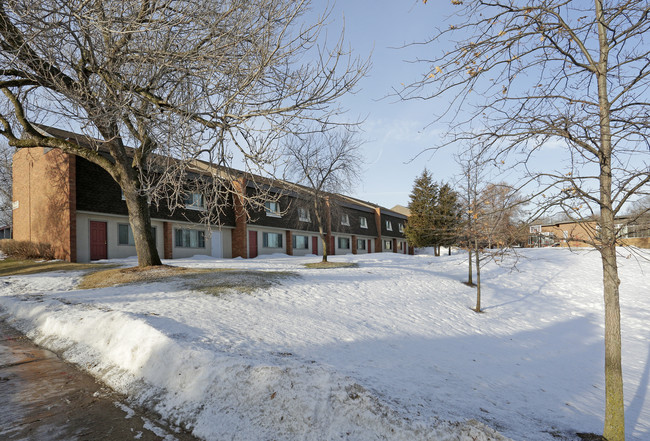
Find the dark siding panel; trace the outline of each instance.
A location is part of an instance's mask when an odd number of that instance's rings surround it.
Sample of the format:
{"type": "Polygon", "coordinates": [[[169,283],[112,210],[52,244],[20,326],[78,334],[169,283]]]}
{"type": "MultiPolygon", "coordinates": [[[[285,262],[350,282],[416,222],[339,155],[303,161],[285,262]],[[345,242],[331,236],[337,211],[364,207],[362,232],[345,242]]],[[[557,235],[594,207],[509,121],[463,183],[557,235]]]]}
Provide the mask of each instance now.
{"type": "MultiPolygon", "coordinates": [[[[285,229],[293,229],[312,232],[318,232],[318,227],[315,214],[313,209],[310,205],[309,201],[295,198],[295,197],[284,195],[279,198],[280,209],[282,213],[281,217],[267,216],[266,211],[262,208],[256,210],[252,208],[250,213],[251,219],[250,223],[253,225],[271,227],[285,229]],[[311,222],[304,222],[299,220],[298,207],[301,206],[309,210],[311,222]]],[[[250,197],[254,194],[254,190],[249,188],[247,192],[250,197]]]]}
{"type": "Polygon", "coordinates": [[[389,215],[382,213],[381,217],[381,221],[382,237],[386,237],[405,238],[404,234],[399,232],[398,224],[401,223],[405,226],[407,221],[405,219],[389,215]],[[386,228],[386,222],[387,220],[391,221],[393,230],[389,232],[386,228]]]}
{"type": "MultiPolygon", "coordinates": [[[[76,166],[77,182],[77,210],[120,215],[128,215],[126,202],[122,200],[121,188],[112,178],[110,174],[97,165],[77,156],[76,166]]],[[[185,221],[196,223],[200,222],[201,213],[194,210],[176,210],[173,214],[162,202],[158,208],[153,204],[150,208],[150,213],[152,218],[168,220],[185,221]]],[[[223,226],[235,226],[235,217],[231,200],[220,219],[223,226]]]]}
{"type": "Polygon", "coordinates": [[[100,167],[84,159],[77,157],[76,164],[76,180],[77,210],[90,211],[104,213],[124,215],[128,215],[126,204],[121,198],[121,191],[120,187],[113,179],[110,174],[100,167]]]}
{"type": "Polygon", "coordinates": [[[370,213],[345,207],[338,207],[338,213],[332,217],[332,232],[355,235],[372,236],[372,237],[377,236],[377,229],[376,227],[374,213],[370,213]],[[342,214],[347,214],[349,218],[350,224],[349,226],[342,225],[341,220],[342,214]],[[368,228],[360,228],[360,218],[365,216],[368,228]]]}

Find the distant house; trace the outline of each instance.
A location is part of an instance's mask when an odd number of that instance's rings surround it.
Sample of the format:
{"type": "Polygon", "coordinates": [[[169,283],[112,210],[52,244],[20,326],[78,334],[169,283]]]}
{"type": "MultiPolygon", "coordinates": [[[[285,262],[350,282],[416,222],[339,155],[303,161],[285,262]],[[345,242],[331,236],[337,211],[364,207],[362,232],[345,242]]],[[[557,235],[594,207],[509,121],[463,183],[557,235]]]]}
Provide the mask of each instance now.
{"type": "MultiPolygon", "coordinates": [[[[13,231],[15,239],[49,243],[54,247],[57,259],[82,262],[101,259],[129,257],[136,254],[125,201],[119,186],[105,170],[84,159],[53,148],[18,149],[13,158],[13,231]]],[[[164,205],[150,207],[154,237],[160,256],[167,259],[187,257],[200,254],[226,258],[237,257],[250,258],[265,254],[284,253],[291,255],[324,254],[314,214],[300,202],[300,187],[293,184],[290,191],[285,191],[282,182],[272,181],[268,184],[277,189],[276,198],[248,216],[238,216],[243,206],[235,200],[219,215],[219,226],[207,227],[199,221],[204,195],[193,194],[189,196],[184,210],[171,211],[164,205]]],[[[356,254],[382,252],[407,253],[408,248],[403,231],[407,216],[374,204],[339,194],[331,194],[330,198],[336,206],[336,216],[331,216],[330,254],[356,254]]],[[[244,173],[231,170],[238,178],[239,189],[248,193],[258,191],[244,173]]],[[[48,136],[79,139],[80,135],[57,129],[40,126],[48,136]]]]}
{"type": "MultiPolygon", "coordinates": [[[[559,246],[566,247],[578,247],[591,246],[594,240],[598,238],[600,227],[596,220],[587,220],[582,222],[572,221],[565,221],[554,223],[531,225],[529,234],[528,245],[532,247],[559,246]]],[[[615,227],[621,245],[628,245],[643,248],[650,248],[650,219],[646,217],[617,217],[615,227]]]]}
{"type": "Polygon", "coordinates": [[[408,217],[411,213],[409,208],[403,206],[398,204],[391,208],[392,211],[396,212],[408,217]]]}

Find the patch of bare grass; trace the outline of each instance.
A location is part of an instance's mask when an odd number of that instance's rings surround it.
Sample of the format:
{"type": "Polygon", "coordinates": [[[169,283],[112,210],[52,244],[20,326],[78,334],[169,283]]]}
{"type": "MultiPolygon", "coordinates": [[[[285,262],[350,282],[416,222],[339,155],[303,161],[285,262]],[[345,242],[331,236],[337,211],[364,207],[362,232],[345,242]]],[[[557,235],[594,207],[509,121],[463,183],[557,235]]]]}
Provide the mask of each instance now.
{"type": "Polygon", "coordinates": [[[120,268],[94,272],[83,277],[78,287],[80,289],[102,288],[126,284],[143,283],[163,280],[211,272],[231,271],[227,269],[197,269],[165,265],[159,266],[120,268]]]}
{"type": "Polygon", "coordinates": [[[7,258],[0,261],[0,277],[14,275],[24,275],[35,274],[43,272],[58,271],[66,271],[95,270],[110,267],[109,265],[99,264],[84,264],[74,263],[56,260],[42,260],[20,259],[15,259],[7,258]]]}
{"type": "Polygon", "coordinates": [[[341,268],[354,268],[358,267],[358,263],[348,262],[324,262],[320,261],[322,262],[304,264],[305,267],[312,269],[320,269],[341,268]]]}
{"type": "Polygon", "coordinates": [[[230,269],[199,269],[162,265],[164,266],[121,268],[101,271],[86,275],[78,285],[79,289],[101,288],[129,284],[153,282],[176,279],[184,281],[184,285],[190,289],[217,296],[232,292],[251,293],[256,290],[269,287],[276,283],[283,277],[291,277],[293,273],[283,272],[241,271],[230,269]]]}

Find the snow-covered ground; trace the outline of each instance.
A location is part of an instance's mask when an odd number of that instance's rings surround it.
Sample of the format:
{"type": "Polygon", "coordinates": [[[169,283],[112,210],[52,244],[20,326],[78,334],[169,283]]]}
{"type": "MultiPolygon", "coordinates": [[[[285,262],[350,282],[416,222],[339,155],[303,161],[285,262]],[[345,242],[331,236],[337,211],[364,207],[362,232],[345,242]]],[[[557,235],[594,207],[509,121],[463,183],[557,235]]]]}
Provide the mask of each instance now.
{"type": "MultiPolygon", "coordinates": [[[[487,426],[514,440],[573,440],[575,432],[602,432],[604,403],[602,271],[598,254],[592,250],[526,249],[516,271],[490,263],[482,272],[484,314],[474,314],[475,290],[459,283],[467,278],[466,254],[405,256],[391,253],[332,257],[332,261],[356,261],[358,268],[306,269],[301,265],[321,258],[276,256],[230,260],[199,257],[165,263],[190,267],[293,272],[295,276],[283,277],[253,293],[232,292],[215,296],[187,289],[187,282],[160,282],[104,289],[74,290],[81,273],[48,273],[0,278],[0,315],[41,345],[51,348],[121,392],[206,439],[266,440],[389,439],[492,440],[503,439],[487,426]]],[[[627,440],[650,440],[650,262],[621,249],[620,269],[627,440]]]]}

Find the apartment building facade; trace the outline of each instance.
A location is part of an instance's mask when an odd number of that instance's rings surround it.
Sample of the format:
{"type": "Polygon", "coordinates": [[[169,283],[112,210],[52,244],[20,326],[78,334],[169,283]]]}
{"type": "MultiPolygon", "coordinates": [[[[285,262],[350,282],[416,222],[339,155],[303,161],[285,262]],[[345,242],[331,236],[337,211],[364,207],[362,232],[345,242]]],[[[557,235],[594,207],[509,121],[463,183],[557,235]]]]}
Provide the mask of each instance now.
{"type": "MultiPolygon", "coordinates": [[[[126,204],[120,187],[105,170],[85,159],[54,149],[32,148],[17,150],[13,160],[13,215],[14,239],[48,243],[53,246],[57,258],[77,262],[129,257],[136,255],[126,204]]],[[[235,198],[220,212],[218,225],[207,226],[201,222],[202,195],[189,193],[184,210],[171,210],[163,204],[150,206],[153,231],[159,256],[168,259],[205,255],[221,258],[253,258],[264,254],[283,253],[291,255],[323,254],[323,245],[314,213],[298,190],[284,191],[278,186],[278,196],[258,209],[242,213],[243,207],[235,198]]],[[[330,234],[326,239],[329,246],[328,254],[357,254],[381,252],[397,252],[406,254],[410,251],[403,232],[408,217],[377,205],[342,195],[332,195],[330,234]]],[[[256,191],[256,184],[242,177],[235,184],[248,193],[256,191]]]]}

